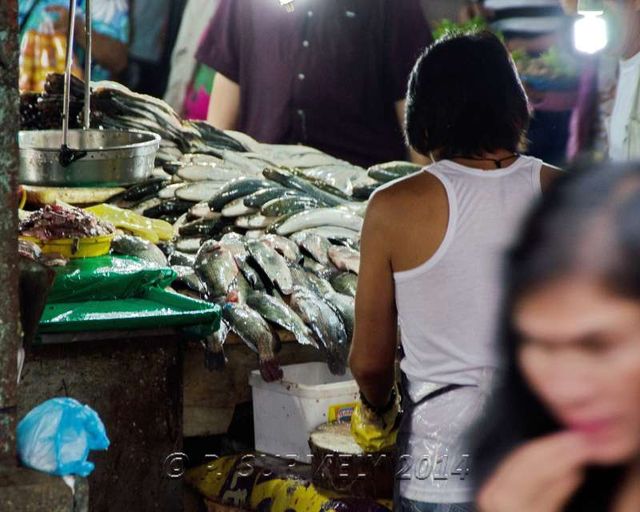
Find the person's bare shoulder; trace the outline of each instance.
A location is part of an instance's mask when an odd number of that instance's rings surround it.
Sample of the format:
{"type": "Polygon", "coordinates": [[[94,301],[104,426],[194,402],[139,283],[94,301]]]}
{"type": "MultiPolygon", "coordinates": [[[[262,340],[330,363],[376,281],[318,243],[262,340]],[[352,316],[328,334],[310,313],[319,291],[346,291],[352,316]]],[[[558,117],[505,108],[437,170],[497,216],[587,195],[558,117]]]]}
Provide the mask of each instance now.
{"type": "Polygon", "coordinates": [[[420,172],[405,178],[401,179],[384,186],[376,192],[370,201],[367,210],[367,216],[379,226],[389,226],[396,230],[401,219],[404,223],[412,212],[428,210],[436,203],[435,199],[442,196],[444,192],[443,186],[437,178],[428,172],[420,172]]]}
{"type": "Polygon", "coordinates": [[[542,191],[545,192],[555,181],[557,179],[567,172],[557,167],[546,164],[544,164],[541,170],[540,178],[542,191]]]}

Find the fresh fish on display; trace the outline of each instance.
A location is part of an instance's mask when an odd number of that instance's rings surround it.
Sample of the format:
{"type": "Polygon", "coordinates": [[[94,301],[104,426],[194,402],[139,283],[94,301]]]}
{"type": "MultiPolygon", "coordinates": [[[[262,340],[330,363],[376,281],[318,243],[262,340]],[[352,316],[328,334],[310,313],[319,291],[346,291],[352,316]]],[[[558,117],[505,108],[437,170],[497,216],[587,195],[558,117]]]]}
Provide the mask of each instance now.
{"type": "Polygon", "coordinates": [[[206,202],[216,195],[222,188],[224,184],[218,181],[203,181],[192,183],[185,185],[176,191],[176,197],[183,200],[197,203],[206,202]]]}
{"type": "Polygon", "coordinates": [[[242,177],[243,175],[242,171],[226,168],[220,165],[208,164],[188,164],[179,169],[177,173],[178,176],[186,181],[196,182],[205,181],[218,181],[224,183],[228,181],[242,177]]]}
{"type": "Polygon", "coordinates": [[[335,291],[330,283],[325,279],[311,272],[307,272],[307,279],[309,283],[309,289],[321,297],[325,297],[326,295],[331,293],[335,293],[335,291]]]}
{"type": "Polygon", "coordinates": [[[357,251],[348,247],[340,246],[333,246],[328,249],[328,255],[333,264],[340,270],[344,271],[351,272],[357,275],[359,273],[360,257],[360,253],[357,251]]]}
{"type": "Polygon", "coordinates": [[[205,295],[207,290],[195,272],[192,266],[172,266],[172,269],[179,275],[172,285],[173,289],[182,286],[196,293],[201,296],[205,295]]]}
{"type": "Polygon", "coordinates": [[[223,371],[228,361],[224,352],[224,344],[229,332],[229,325],[223,320],[221,320],[219,329],[211,335],[202,340],[202,344],[204,349],[205,359],[205,368],[211,371],[223,371]]]}
{"type": "Polygon", "coordinates": [[[183,213],[173,224],[174,236],[179,236],[179,232],[180,228],[189,222],[188,219],[188,213],[183,213]]]}
{"type": "Polygon", "coordinates": [[[279,185],[275,185],[271,187],[259,190],[245,197],[244,202],[247,207],[260,209],[265,204],[270,201],[279,197],[287,197],[301,195],[300,192],[288,189],[279,185]]]}
{"type": "Polygon", "coordinates": [[[353,182],[362,176],[366,176],[366,172],[363,168],[355,166],[349,166],[331,165],[329,166],[322,166],[314,168],[304,169],[302,172],[306,177],[320,180],[351,197],[353,190],[353,182]]]}
{"type": "Polygon", "coordinates": [[[342,320],[333,308],[322,298],[308,290],[296,287],[291,297],[291,307],[299,314],[301,318],[313,332],[320,347],[326,358],[331,373],[342,376],[346,371],[349,348],[349,341],[342,320]]]}
{"type": "MultiPolygon", "coordinates": [[[[150,208],[156,207],[162,204],[163,200],[156,196],[143,200],[132,208],[133,212],[139,215],[144,215],[144,212],[150,208]]],[[[121,203],[117,202],[115,206],[119,206],[121,203]]]]}
{"type": "Polygon", "coordinates": [[[260,214],[270,217],[278,217],[284,215],[296,213],[323,206],[325,206],[316,199],[308,196],[288,196],[276,198],[264,204],[260,210],[260,214]]]}
{"type": "Polygon", "coordinates": [[[222,215],[225,217],[234,218],[242,216],[247,216],[256,213],[257,209],[252,208],[248,207],[244,204],[244,196],[234,200],[227,204],[222,210],[222,215]]]}
{"type": "Polygon", "coordinates": [[[312,184],[308,179],[302,178],[290,172],[276,169],[267,169],[262,173],[266,178],[286,187],[298,190],[306,195],[314,198],[328,206],[336,206],[350,202],[343,198],[327,192],[312,184]]]}
{"type": "Polygon", "coordinates": [[[191,154],[188,162],[198,165],[209,165],[213,164],[218,165],[222,164],[223,162],[222,158],[207,154],[191,154]]]}
{"type": "Polygon", "coordinates": [[[328,303],[338,312],[344,324],[349,343],[352,340],[355,326],[355,299],[350,296],[337,293],[333,291],[330,291],[323,296],[328,303]]]}
{"type": "Polygon", "coordinates": [[[295,214],[288,219],[280,226],[276,229],[276,233],[280,235],[289,235],[298,231],[322,226],[341,227],[355,231],[360,231],[363,223],[363,219],[357,215],[335,208],[321,208],[295,214]]]}
{"type": "Polygon", "coordinates": [[[126,203],[127,202],[134,203],[151,196],[155,195],[168,184],[168,180],[161,178],[154,178],[129,187],[126,191],[111,198],[109,202],[113,204],[120,202],[126,203]]]}
{"type": "Polygon", "coordinates": [[[265,234],[266,233],[262,230],[258,229],[252,229],[245,232],[244,236],[246,240],[256,240],[262,238],[265,234]]]}
{"type": "Polygon", "coordinates": [[[260,239],[290,262],[293,263],[297,263],[301,261],[302,257],[298,247],[295,242],[287,238],[276,235],[270,234],[264,236],[260,239]]]}
{"type": "Polygon", "coordinates": [[[230,292],[236,288],[239,270],[230,251],[226,250],[217,242],[213,240],[208,240],[202,246],[197,254],[194,266],[195,271],[207,290],[207,298],[211,301],[225,301],[230,292]]]}
{"type": "Polygon", "coordinates": [[[208,219],[216,219],[220,217],[220,213],[212,211],[206,201],[198,203],[188,210],[188,214],[191,218],[208,219]]]}
{"type": "Polygon", "coordinates": [[[176,240],[175,246],[178,251],[190,254],[196,254],[199,250],[203,243],[207,239],[200,237],[189,237],[187,238],[180,238],[176,240]]]}
{"type": "Polygon", "coordinates": [[[242,236],[236,233],[230,233],[223,236],[219,243],[232,254],[237,265],[252,289],[257,290],[264,290],[265,286],[260,275],[249,263],[250,255],[245,245],[245,242],[242,236]]]}
{"type": "Polygon", "coordinates": [[[112,241],[111,248],[114,253],[119,254],[137,257],[145,261],[151,262],[163,267],[168,266],[168,262],[166,257],[162,251],[154,244],[148,241],[138,237],[130,235],[117,235],[112,241]]]}
{"type": "Polygon", "coordinates": [[[360,239],[360,232],[349,229],[333,226],[324,226],[320,227],[303,230],[297,233],[306,234],[314,234],[324,238],[330,241],[337,241],[350,240],[355,241],[360,239]]]}
{"type": "Polygon", "coordinates": [[[276,338],[273,334],[267,322],[256,312],[245,305],[229,303],[223,307],[223,316],[225,320],[229,325],[231,330],[237,334],[243,341],[249,347],[258,354],[261,375],[265,381],[270,382],[278,380],[282,378],[283,374],[275,355],[278,342],[276,338]]]}
{"type": "Polygon", "coordinates": [[[236,217],[235,221],[235,225],[238,227],[243,229],[254,230],[264,229],[274,224],[278,218],[276,217],[266,217],[260,214],[254,214],[252,215],[236,217]]]}
{"type": "Polygon", "coordinates": [[[163,199],[172,199],[176,197],[176,190],[184,186],[184,183],[174,183],[165,187],[158,192],[158,198],[163,199]]]}
{"type": "Polygon", "coordinates": [[[170,175],[173,176],[177,175],[178,171],[183,168],[186,164],[179,160],[168,161],[163,163],[162,167],[165,172],[170,175]]]}
{"type": "Polygon", "coordinates": [[[409,175],[417,172],[421,170],[422,166],[420,165],[402,161],[394,161],[372,166],[367,171],[368,176],[382,183],[386,183],[409,175]]]}
{"type": "Polygon", "coordinates": [[[303,260],[303,268],[309,272],[324,279],[329,280],[335,276],[339,271],[335,267],[329,266],[325,266],[319,263],[313,259],[306,256],[303,260]]]}
{"type": "Polygon", "coordinates": [[[268,165],[254,161],[240,153],[232,151],[223,151],[223,157],[225,164],[229,163],[245,170],[245,175],[261,176],[263,171],[268,165]]]}
{"type": "Polygon", "coordinates": [[[221,218],[213,219],[199,219],[185,224],[180,227],[178,231],[180,237],[196,237],[200,236],[205,237],[209,237],[214,236],[219,233],[224,226],[228,224],[221,218]]]}
{"type": "Polygon", "coordinates": [[[328,255],[328,250],[331,246],[331,243],[324,237],[308,231],[300,231],[291,235],[291,239],[301,248],[303,252],[309,255],[322,265],[328,266],[330,262],[328,255]]]}
{"type": "Polygon", "coordinates": [[[229,203],[234,200],[251,194],[261,189],[275,186],[270,182],[264,179],[252,178],[240,178],[229,182],[222,187],[209,201],[209,206],[216,211],[220,211],[229,203]]]}
{"type": "Polygon", "coordinates": [[[330,282],[334,289],[339,293],[353,297],[357,296],[356,295],[357,285],[357,276],[354,274],[348,272],[344,272],[331,278],[330,282]]]}
{"type": "Polygon", "coordinates": [[[271,283],[276,286],[281,293],[285,295],[291,294],[293,287],[292,277],[286,261],[281,255],[261,240],[249,240],[246,244],[249,253],[253,259],[268,278],[271,283]]]}
{"type": "Polygon", "coordinates": [[[174,266],[193,267],[196,259],[195,254],[190,254],[176,250],[174,250],[168,257],[168,262],[172,267],[174,266]]]}
{"type": "Polygon", "coordinates": [[[298,342],[303,345],[310,345],[318,348],[317,344],[313,338],[310,330],[295,312],[281,299],[260,292],[256,292],[249,295],[247,299],[247,305],[262,316],[264,319],[293,334],[298,342]]]}
{"type": "Polygon", "coordinates": [[[145,217],[154,218],[169,215],[175,215],[179,216],[185,213],[193,206],[192,202],[176,199],[161,201],[160,204],[146,208],[142,213],[145,217]]]}
{"type": "Polygon", "coordinates": [[[155,167],[151,174],[151,178],[154,179],[158,179],[169,180],[172,176],[166,172],[162,167],[155,167]]]}

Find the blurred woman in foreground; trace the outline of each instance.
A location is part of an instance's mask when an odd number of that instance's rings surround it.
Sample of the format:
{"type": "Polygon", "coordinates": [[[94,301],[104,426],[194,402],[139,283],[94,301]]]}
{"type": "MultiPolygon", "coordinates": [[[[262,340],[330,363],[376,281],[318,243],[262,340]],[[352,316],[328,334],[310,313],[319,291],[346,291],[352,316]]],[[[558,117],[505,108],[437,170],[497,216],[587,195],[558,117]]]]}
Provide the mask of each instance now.
{"type": "Polygon", "coordinates": [[[479,488],[477,499],[480,512],[530,512],[585,511],[638,512],[640,506],[640,167],[639,163],[576,171],[559,180],[532,215],[521,238],[511,257],[504,337],[505,372],[482,424],[477,428],[474,475],[479,488]]]}

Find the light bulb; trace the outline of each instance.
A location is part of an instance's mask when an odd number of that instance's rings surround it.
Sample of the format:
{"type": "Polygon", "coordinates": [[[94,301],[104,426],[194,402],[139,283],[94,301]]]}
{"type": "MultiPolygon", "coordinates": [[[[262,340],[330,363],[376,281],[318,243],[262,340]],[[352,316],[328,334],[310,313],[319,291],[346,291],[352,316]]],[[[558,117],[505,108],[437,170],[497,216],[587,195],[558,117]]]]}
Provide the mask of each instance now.
{"type": "Polygon", "coordinates": [[[576,20],[574,27],[574,44],[576,49],[581,52],[589,54],[594,54],[604,49],[608,43],[608,31],[606,22],[602,17],[602,13],[595,11],[582,11],[582,17],[576,20]]]}

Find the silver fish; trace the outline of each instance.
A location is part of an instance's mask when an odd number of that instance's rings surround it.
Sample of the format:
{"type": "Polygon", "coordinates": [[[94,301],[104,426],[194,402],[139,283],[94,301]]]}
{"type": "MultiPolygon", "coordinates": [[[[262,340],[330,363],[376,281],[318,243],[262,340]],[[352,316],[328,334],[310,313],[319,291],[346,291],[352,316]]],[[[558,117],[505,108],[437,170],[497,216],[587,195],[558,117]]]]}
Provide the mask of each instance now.
{"type": "Polygon", "coordinates": [[[319,208],[295,214],[288,219],[280,226],[276,230],[277,234],[284,235],[289,235],[293,233],[307,229],[324,226],[339,227],[346,228],[355,231],[360,231],[362,227],[363,221],[361,217],[338,208],[319,208]]]}
{"type": "Polygon", "coordinates": [[[286,261],[280,254],[263,242],[259,240],[252,240],[247,242],[246,246],[251,256],[269,279],[283,294],[287,295],[291,294],[293,287],[292,277],[286,261]]]}
{"type": "Polygon", "coordinates": [[[360,253],[357,251],[348,247],[342,246],[337,246],[333,245],[328,250],[328,255],[333,264],[340,270],[344,271],[351,272],[357,275],[359,273],[360,259],[360,253]]]}
{"type": "Polygon", "coordinates": [[[317,343],[313,340],[311,331],[294,311],[282,300],[264,293],[254,292],[247,297],[247,305],[257,312],[268,321],[292,333],[300,344],[305,345],[311,345],[318,349],[317,343]]]}
{"type": "Polygon", "coordinates": [[[341,375],[346,372],[349,344],[343,321],[332,307],[322,298],[311,291],[296,287],[291,297],[291,306],[311,329],[319,343],[320,348],[327,359],[328,367],[333,374],[341,375]]]}
{"type": "Polygon", "coordinates": [[[176,190],[176,197],[188,201],[199,203],[207,201],[216,195],[224,184],[223,182],[215,181],[202,181],[200,182],[188,184],[176,190]]]}
{"type": "Polygon", "coordinates": [[[112,251],[119,254],[127,255],[136,257],[146,261],[151,262],[164,267],[168,266],[168,262],[166,257],[156,245],[148,241],[138,237],[129,235],[118,235],[113,240],[111,246],[112,251]]]}
{"type": "Polygon", "coordinates": [[[340,294],[331,290],[323,296],[327,302],[335,308],[339,313],[343,321],[348,340],[352,340],[355,326],[355,299],[351,296],[340,294]]]}
{"type": "Polygon", "coordinates": [[[325,238],[311,232],[305,231],[295,233],[291,237],[292,240],[299,245],[302,250],[313,258],[319,263],[323,265],[329,265],[330,261],[328,255],[328,251],[331,246],[330,242],[325,238]]]}
{"type": "Polygon", "coordinates": [[[337,275],[331,278],[330,281],[334,289],[339,293],[355,297],[357,288],[357,276],[354,274],[345,272],[337,275]]]}
{"type": "Polygon", "coordinates": [[[232,201],[223,207],[221,214],[225,217],[233,218],[236,217],[247,216],[256,213],[258,209],[247,207],[244,203],[244,197],[242,197],[232,201]]]}
{"type": "Polygon", "coordinates": [[[229,294],[237,285],[237,278],[239,271],[231,252],[223,247],[217,242],[213,240],[208,240],[202,246],[198,252],[194,266],[196,273],[206,287],[208,299],[214,301],[225,300],[229,294]]]}
{"type": "Polygon", "coordinates": [[[227,338],[230,329],[227,323],[223,319],[220,323],[220,328],[215,332],[206,338],[202,342],[205,354],[205,368],[211,371],[220,371],[224,369],[228,361],[224,351],[224,344],[227,338]]]}
{"type": "Polygon", "coordinates": [[[296,263],[301,262],[302,256],[295,242],[284,237],[276,235],[270,234],[260,238],[260,239],[280,254],[290,262],[296,263]]]}
{"type": "Polygon", "coordinates": [[[260,370],[262,376],[265,381],[270,382],[278,380],[282,378],[283,374],[275,355],[278,341],[273,334],[267,322],[256,312],[245,305],[229,303],[223,309],[223,317],[230,327],[243,341],[249,347],[258,354],[260,370]]]}

